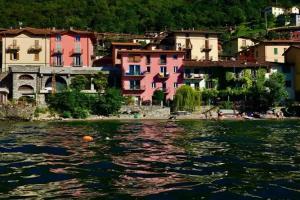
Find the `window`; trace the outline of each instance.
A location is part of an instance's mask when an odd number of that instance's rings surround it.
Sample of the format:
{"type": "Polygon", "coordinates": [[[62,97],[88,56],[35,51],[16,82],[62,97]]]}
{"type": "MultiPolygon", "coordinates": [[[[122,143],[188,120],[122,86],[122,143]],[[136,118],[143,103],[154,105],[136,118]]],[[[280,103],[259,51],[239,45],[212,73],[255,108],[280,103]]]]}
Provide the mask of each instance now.
{"type": "Polygon", "coordinates": [[[274,48],[274,55],[278,55],[278,48],[274,48]]]}
{"type": "Polygon", "coordinates": [[[73,65],[78,67],[82,66],[81,56],[80,55],[76,55],[73,59],[75,60],[73,62],[75,63],[73,65]]]}
{"type": "Polygon", "coordinates": [[[176,60],[178,59],[178,55],[174,54],[176,55],[173,55],[173,59],[176,60]]]}
{"type": "Polygon", "coordinates": [[[28,74],[24,75],[21,75],[19,78],[19,80],[34,80],[34,78],[30,75],[26,75],[28,74]]]}
{"type": "Polygon", "coordinates": [[[199,83],[197,82],[198,83],[194,83],[194,85],[195,89],[199,89],[199,83]]]}
{"type": "Polygon", "coordinates": [[[17,40],[13,40],[13,46],[17,46],[17,40]]]}
{"type": "Polygon", "coordinates": [[[178,88],[178,83],[176,82],[174,82],[174,88],[178,88]]]}
{"type": "Polygon", "coordinates": [[[163,66],[161,66],[160,69],[160,73],[166,74],[167,72],[167,67],[163,66]]]}
{"type": "Polygon", "coordinates": [[[174,73],[178,73],[178,66],[174,66],[174,73]]]}
{"type": "Polygon", "coordinates": [[[155,89],[156,87],[156,83],[154,82],[152,82],[152,88],[155,89]]]}
{"type": "Polygon", "coordinates": [[[210,89],[214,88],[214,86],[213,81],[206,81],[206,88],[210,89]]]}
{"type": "Polygon", "coordinates": [[[18,52],[14,52],[10,54],[10,60],[19,60],[19,53],[18,52]]]}
{"type": "Polygon", "coordinates": [[[289,81],[285,81],[285,86],[291,88],[292,87],[292,83],[289,79],[289,81]]]}
{"type": "Polygon", "coordinates": [[[75,37],[75,41],[78,42],[80,42],[80,38],[81,40],[80,35],[76,35],[75,37]]]}
{"type": "Polygon", "coordinates": [[[244,38],[242,41],[242,47],[246,47],[246,40],[244,38]]]}
{"type": "Polygon", "coordinates": [[[39,47],[39,40],[35,40],[35,46],[36,48],[39,47]]]}
{"type": "Polygon", "coordinates": [[[151,67],[149,66],[147,66],[147,72],[151,73],[149,72],[151,72],[151,67]]]}
{"type": "Polygon", "coordinates": [[[133,56],[135,55],[130,55],[128,58],[128,62],[135,62],[133,63],[141,62],[141,56],[137,55],[133,56]]]}
{"type": "Polygon", "coordinates": [[[140,69],[140,65],[130,65],[129,68],[129,75],[140,75],[141,73],[140,69]]]}
{"type": "Polygon", "coordinates": [[[146,63],[149,64],[151,63],[151,59],[150,55],[147,55],[146,58],[146,63]]]}
{"type": "Polygon", "coordinates": [[[167,56],[165,55],[160,55],[160,64],[166,64],[167,63],[167,59],[166,61],[167,56]]]}
{"type": "Polygon", "coordinates": [[[34,61],[39,61],[39,53],[35,53],[34,56],[34,61]]]}
{"type": "Polygon", "coordinates": [[[186,82],[186,85],[189,86],[192,84],[190,82],[186,82]]]}
{"type": "Polygon", "coordinates": [[[59,34],[57,35],[56,36],[56,41],[61,41],[61,35],[59,34]]]}

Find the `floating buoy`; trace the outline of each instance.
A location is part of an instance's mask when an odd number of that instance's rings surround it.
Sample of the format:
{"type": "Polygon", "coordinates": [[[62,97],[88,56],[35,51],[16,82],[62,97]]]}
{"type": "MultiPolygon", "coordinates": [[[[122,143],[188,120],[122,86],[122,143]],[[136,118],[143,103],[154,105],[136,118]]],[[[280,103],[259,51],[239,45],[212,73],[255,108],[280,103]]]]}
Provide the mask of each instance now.
{"type": "Polygon", "coordinates": [[[83,139],[85,142],[92,142],[93,141],[93,137],[89,136],[84,136],[83,139]]]}

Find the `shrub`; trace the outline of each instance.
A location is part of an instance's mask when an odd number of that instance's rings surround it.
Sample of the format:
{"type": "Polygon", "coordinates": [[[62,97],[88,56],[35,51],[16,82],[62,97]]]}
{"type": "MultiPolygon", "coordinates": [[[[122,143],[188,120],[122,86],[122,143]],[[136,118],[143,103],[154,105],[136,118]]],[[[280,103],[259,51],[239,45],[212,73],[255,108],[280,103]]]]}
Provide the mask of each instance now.
{"type": "Polygon", "coordinates": [[[184,111],[194,111],[196,107],[200,106],[201,104],[201,94],[200,92],[195,90],[189,86],[183,85],[185,86],[181,86],[176,92],[175,97],[173,103],[173,107],[175,111],[179,111],[177,110],[184,111]]]}
{"type": "Polygon", "coordinates": [[[65,111],[62,113],[62,117],[65,118],[71,118],[72,116],[71,112],[69,111],[65,111]]]}
{"type": "Polygon", "coordinates": [[[74,90],[78,90],[79,91],[84,90],[89,82],[87,78],[85,76],[81,75],[76,75],[71,81],[71,83],[70,88],[74,90]]]}
{"type": "Polygon", "coordinates": [[[160,90],[156,90],[153,95],[152,100],[154,104],[160,104],[163,100],[164,102],[164,92],[160,90]]]}
{"type": "Polygon", "coordinates": [[[88,117],[89,115],[89,113],[87,109],[78,108],[78,107],[74,109],[72,113],[72,117],[76,119],[84,119],[88,117]]]}

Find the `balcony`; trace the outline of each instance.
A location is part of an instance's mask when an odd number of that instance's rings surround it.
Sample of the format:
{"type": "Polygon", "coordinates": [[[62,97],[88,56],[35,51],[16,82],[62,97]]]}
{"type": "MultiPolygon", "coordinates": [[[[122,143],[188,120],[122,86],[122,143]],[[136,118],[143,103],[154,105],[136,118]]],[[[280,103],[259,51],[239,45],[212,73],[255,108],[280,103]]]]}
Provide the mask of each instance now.
{"type": "Polygon", "coordinates": [[[64,62],[62,61],[63,62],[59,62],[53,61],[51,66],[54,67],[63,67],[64,66],[64,62]]]}
{"type": "Polygon", "coordinates": [[[168,79],[170,75],[167,71],[166,73],[158,73],[157,76],[159,79],[168,79]]]}
{"type": "Polygon", "coordinates": [[[51,55],[65,54],[64,53],[64,49],[60,48],[55,48],[51,50],[51,55]]]}
{"type": "Polygon", "coordinates": [[[13,45],[9,45],[6,49],[7,52],[13,52],[21,50],[20,49],[19,45],[15,44],[11,44],[13,45]]]}
{"type": "Polygon", "coordinates": [[[125,71],[124,77],[128,77],[128,78],[132,77],[137,78],[141,78],[145,77],[145,72],[140,72],[136,71],[132,72],[127,71],[126,73],[125,71]]]}
{"type": "Polygon", "coordinates": [[[193,74],[184,74],[184,79],[187,79],[194,80],[192,79],[197,80],[203,80],[204,78],[204,74],[195,74],[191,73],[193,74]]]}
{"type": "Polygon", "coordinates": [[[83,49],[79,48],[75,48],[71,50],[70,55],[70,56],[79,55],[83,54],[83,49]]]}
{"type": "Polygon", "coordinates": [[[40,45],[32,45],[28,50],[28,52],[34,53],[42,51],[42,46],[40,45]]]}
{"type": "Polygon", "coordinates": [[[79,62],[73,62],[72,65],[74,67],[82,67],[83,66],[83,62],[81,61],[79,62]]]}
{"type": "Polygon", "coordinates": [[[202,46],[201,49],[202,52],[208,52],[212,50],[213,46],[213,45],[206,44],[202,46]]]}
{"type": "Polygon", "coordinates": [[[137,85],[133,85],[135,86],[128,86],[123,88],[124,91],[131,92],[141,92],[145,91],[145,86],[137,85]]]}

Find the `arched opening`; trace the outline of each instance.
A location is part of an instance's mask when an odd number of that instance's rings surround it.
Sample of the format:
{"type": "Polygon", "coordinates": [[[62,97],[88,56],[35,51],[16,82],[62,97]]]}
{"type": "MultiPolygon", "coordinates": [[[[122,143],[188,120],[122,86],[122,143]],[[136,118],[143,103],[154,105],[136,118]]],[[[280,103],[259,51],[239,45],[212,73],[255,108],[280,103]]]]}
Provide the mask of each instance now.
{"type": "Polygon", "coordinates": [[[24,74],[26,75],[21,75],[19,78],[19,80],[34,80],[34,78],[30,75],[24,74]]]}
{"type": "MultiPolygon", "coordinates": [[[[64,78],[63,78],[59,76],[55,76],[56,87],[56,91],[59,92],[65,90],[67,88],[67,84],[64,78]]],[[[51,77],[47,79],[45,86],[45,88],[52,90],[53,83],[52,82],[52,77],[51,77]]]]}
{"type": "Polygon", "coordinates": [[[20,93],[25,94],[33,94],[34,92],[34,88],[31,86],[27,85],[23,85],[19,87],[18,90],[20,93]]]}

